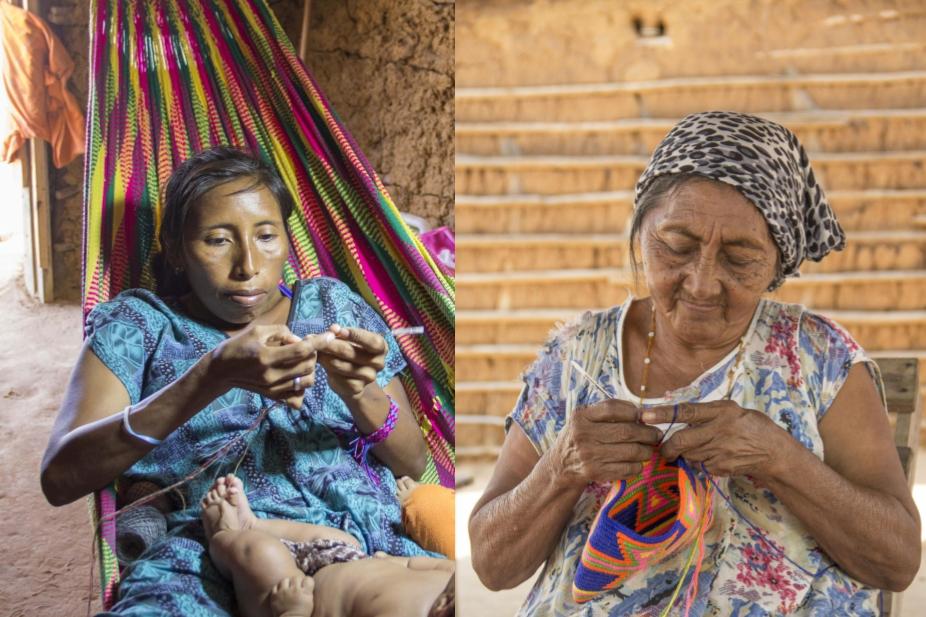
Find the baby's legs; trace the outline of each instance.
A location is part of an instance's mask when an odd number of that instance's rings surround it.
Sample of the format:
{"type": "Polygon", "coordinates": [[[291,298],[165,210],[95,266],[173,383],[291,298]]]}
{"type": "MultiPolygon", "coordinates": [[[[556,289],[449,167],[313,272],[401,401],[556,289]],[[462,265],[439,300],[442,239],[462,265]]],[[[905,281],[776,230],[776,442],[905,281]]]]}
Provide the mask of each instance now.
{"type": "Polygon", "coordinates": [[[373,558],[384,559],[396,563],[410,570],[438,570],[450,573],[455,573],[455,562],[451,560],[424,556],[406,557],[389,555],[384,552],[376,552],[373,558]]]}
{"type": "Polygon", "coordinates": [[[389,556],[337,564],[323,568],[315,574],[317,586],[314,617],[426,617],[438,597],[447,586],[453,572],[454,564],[447,560],[428,558],[394,558],[389,556]]]}
{"type": "Polygon", "coordinates": [[[310,617],[312,613],[314,581],[300,571],[288,549],[275,537],[259,529],[241,528],[238,517],[238,507],[227,499],[227,487],[217,483],[203,500],[203,521],[209,545],[210,556],[217,569],[227,578],[232,580],[240,610],[245,617],[275,617],[281,615],[310,617]]]}

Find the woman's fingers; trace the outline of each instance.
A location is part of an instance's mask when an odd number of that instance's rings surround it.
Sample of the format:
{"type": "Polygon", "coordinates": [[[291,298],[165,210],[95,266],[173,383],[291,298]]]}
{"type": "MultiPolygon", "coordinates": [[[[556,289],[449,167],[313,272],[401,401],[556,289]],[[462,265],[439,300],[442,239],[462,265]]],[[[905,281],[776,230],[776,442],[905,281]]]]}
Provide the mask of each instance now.
{"type": "Polygon", "coordinates": [[[595,423],[584,427],[583,433],[587,434],[587,438],[603,445],[614,444],[633,443],[655,445],[659,443],[662,436],[661,431],[653,427],[630,422],[616,422],[614,423],[595,423]]]}
{"type": "Polygon", "coordinates": [[[621,422],[628,423],[633,423],[637,422],[639,415],[639,409],[627,402],[614,399],[609,399],[575,411],[584,419],[592,422],[609,423],[621,422]]]}
{"type": "Polygon", "coordinates": [[[728,401],[716,401],[705,403],[681,403],[674,405],[659,406],[647,409],[641,413],[641,420],[647,424],[682,423],[691,425],[700,424],[712,421],[722,414],[727,412],[731,405],[737,405],[728,401]]]}
{"type": "Polygon", "coordinates": [[[324,350],[334,339],[334,335],[327,332],[322,334],[310,335],[294,343],[278,346],[269,346],[263,351],[265,363],[269,366],[289,366],[313,358],[319,350],[324,350]]]}
{"type": "Polygon", "coordinates": [[[620,463],[635,462],[644,462],[651,459],[654,451],[652,447],[637,443],[622,443],[624,444],[610,445],[608,446],[605,454],[609,460],[620,463]]]}
{"type": "Polygon", "coordinates": [[[662,455],[672,461],[680,456],[685,456],[693,450],[703,447],[711,442],[715,435],[715,427],[708,425],[701,425],[687,428],[680,430],[675,433],[665,442],[661,448],[662,455]]]}
{"type": "Polygon", "coordinates": [[[361,365],[330,358],[321,358],[320,362],[325,368],[328,373],[348,378],[360,379],[369,382],[375,379],[378,372],[374,367],[361,365]]]}
{"type": "Polygon", "coordinates": [[[385,340],[380,334],[359,328],[347,328],[343,327],[338,324],[334,324],[330,327],[330,331],[336,335],[339,340],[346,341],[368,353],[374,355],[384,355],[387,350],[387,345],[385,340]]]}
{"type": "Polygon", "coordinates": [[[375,354],[371,353],[346,341],[338,339],[333,341],[326,346],[323,352],[326,356],[359,365],[368,365],[380,371],[385,365],[385,357],[383,353],[375,354]]]}

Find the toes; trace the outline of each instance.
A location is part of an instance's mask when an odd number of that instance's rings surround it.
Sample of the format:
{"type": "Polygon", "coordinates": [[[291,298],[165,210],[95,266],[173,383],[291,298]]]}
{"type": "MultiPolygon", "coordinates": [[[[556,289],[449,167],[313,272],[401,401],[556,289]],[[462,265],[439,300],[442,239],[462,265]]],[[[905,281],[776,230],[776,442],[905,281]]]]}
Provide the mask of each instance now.
{"type": "Polygon", "coordinates": [[[291,584],[291,578],[284,578],[277,583],[272,589],[272,593],[276,594],[280,593],[289,588],[291,584]]]}
{"type": "Polygon", "coordinates": [[[302,592],[308,594],[312,594],[314,590],[314,578],[307,576],[305,576],[297,582],[302,592]]]}

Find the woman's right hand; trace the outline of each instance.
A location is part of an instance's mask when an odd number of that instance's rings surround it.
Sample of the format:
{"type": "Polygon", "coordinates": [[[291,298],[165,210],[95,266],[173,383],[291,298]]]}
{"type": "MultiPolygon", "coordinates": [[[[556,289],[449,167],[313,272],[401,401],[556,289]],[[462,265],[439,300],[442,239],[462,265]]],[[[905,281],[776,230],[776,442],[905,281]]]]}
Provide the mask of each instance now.
{"type": "Polygon", "coordinates": [[[611,399],[587,407],[579,408],[569,415],[550,452],[551,463],[558,469],[560,480],[582,485],[592,482],[606,483],[631,477],[642,472],[642,463],[649,460],[662,436],[660,430],[638,422],[639,408],[627,402],[611,399]]]}
{"type": "Polygon", "coordinates": [[[334,334],[329,332],[308,336],[302,340],[283,325],[258,325],[247,328],[223,342],[212,352],[211,361],[214,376],[230,387],[239,387],[255,392],[272,399],[282,401],[296,410],[302,406],[305,390],[314,385],[317,351],[323,348],[334,339],[334,334]],[[295,388],[295,377],[299,377],[299,389],[295,388]]]}

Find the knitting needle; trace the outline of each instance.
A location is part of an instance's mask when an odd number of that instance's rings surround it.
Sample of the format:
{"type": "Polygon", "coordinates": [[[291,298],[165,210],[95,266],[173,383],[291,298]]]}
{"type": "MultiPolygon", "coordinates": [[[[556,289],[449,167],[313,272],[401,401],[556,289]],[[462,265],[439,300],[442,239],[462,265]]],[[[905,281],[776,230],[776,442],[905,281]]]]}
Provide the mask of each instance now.
{"type": "Polygon", "coordinates": [[[613,398],[614,397],[610,394],[591,377],[575,360],[571,360],[571,365],[592,385],[597,389],[599,393],[607,399],[613,398]]]}
{"type": "Polygon", "coordinates": [[[397,328],[390,330],[391,334],[396,337],[401,336],[415,336],[424,334],[424,328],[421,326],[411,327],[397,328]]]}

